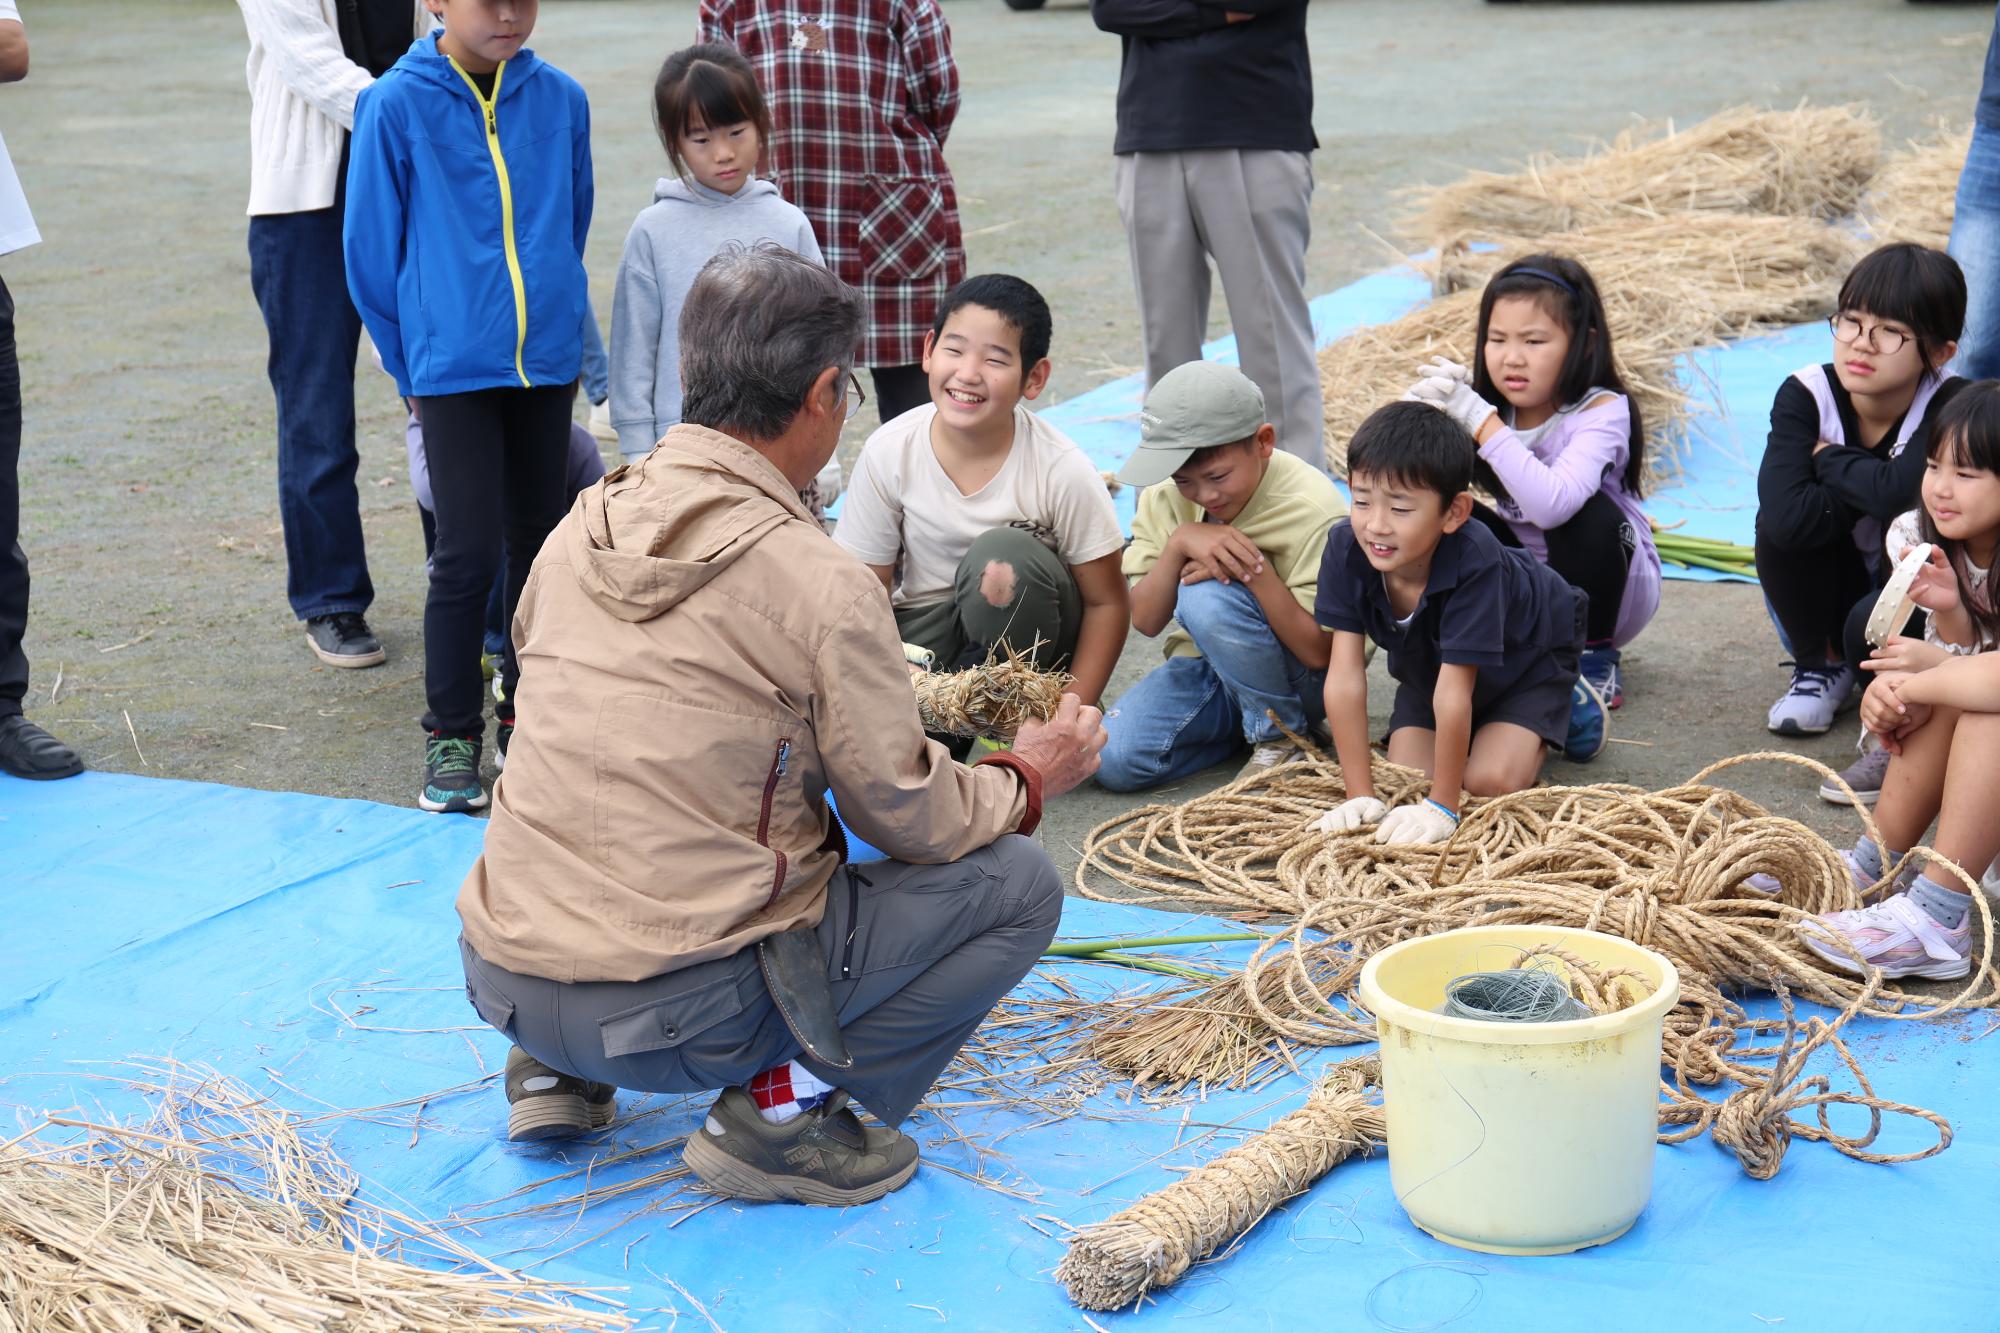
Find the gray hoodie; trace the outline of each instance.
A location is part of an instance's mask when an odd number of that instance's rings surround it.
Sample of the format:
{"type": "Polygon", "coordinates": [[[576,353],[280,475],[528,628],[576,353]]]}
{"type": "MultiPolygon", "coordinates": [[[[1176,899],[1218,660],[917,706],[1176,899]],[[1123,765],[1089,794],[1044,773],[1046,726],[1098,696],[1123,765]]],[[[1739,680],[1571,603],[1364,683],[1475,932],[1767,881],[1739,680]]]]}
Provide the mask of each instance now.
{"type": "Polygon", "coordinates": [[[809,221],[768,179],[750,179],[733,196],[712,190],[689,178],[658,180],[653,204],[641,211],[628,234],[616,281],[610,339],[610,414],[622,454],[629,459],[647,454],[681,415],[682,399],[677,330],[682,304],[699,270],[729,242],[748,246],[768,239],[820,264],[824,261],[809,221]]]}

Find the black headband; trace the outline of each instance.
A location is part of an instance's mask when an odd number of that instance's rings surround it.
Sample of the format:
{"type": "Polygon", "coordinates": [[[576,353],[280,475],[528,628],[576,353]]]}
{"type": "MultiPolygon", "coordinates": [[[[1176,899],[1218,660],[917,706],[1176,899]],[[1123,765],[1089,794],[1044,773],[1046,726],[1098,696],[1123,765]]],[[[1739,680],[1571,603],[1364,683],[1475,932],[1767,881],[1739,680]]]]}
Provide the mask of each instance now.
{"type": "Polygon", "coordinates": [[[1524,276],[1540,279],[1558,287],[1573,297],[1581,300],[1581,293],[1569,282],[1553,272],[1544,269],[1532,267],[1522,267],[1509,270],[1501,276],[1510,277],[1524,276]]]}

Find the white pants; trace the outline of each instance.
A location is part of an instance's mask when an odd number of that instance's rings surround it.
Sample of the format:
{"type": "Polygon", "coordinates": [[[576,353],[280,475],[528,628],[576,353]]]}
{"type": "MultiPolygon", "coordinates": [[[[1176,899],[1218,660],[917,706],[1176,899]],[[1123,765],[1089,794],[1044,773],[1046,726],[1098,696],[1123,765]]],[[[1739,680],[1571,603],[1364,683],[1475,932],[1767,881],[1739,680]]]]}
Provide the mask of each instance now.
{"type": "Polygon", "coordinates": [[[1209,260],[1219,273],[1243,371],[1262,389],[1280,447],[1316,466],[1324,466],[1323,402],[1304,278],[1313,182],[1309,154],[1287,150],[1225,150],[1123,153],[1116,158],[1116,193],[1128,238],[1144,341],[1148,387],[1177,365],[1200,358],[1211,292],[1209,260]]]}

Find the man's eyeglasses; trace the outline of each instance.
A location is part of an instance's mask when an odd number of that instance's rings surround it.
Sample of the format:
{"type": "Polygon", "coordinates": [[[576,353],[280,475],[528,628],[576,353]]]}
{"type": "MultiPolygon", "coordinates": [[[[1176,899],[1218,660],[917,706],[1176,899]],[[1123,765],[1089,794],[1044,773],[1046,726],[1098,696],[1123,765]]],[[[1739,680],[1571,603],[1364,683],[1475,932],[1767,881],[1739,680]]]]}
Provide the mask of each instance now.
{"type": "Polygon", "coordinates": [[[853,373],[847,373],[845,419],[851,421],[859,412],[866,401],[866,395],[858,379],[853,373]]]}
{"type": "Polygon", "coordinates": [[[1912,336],[1908,332],[1879,323],[1866,326],[1855,316],[1843,313],[1832,317],[1827,321],[1837,342],[1849,344],[1860,343],[1866,334],[1873,349],[1882,355],[1892,355],[1902,350],[1912,336]]]}

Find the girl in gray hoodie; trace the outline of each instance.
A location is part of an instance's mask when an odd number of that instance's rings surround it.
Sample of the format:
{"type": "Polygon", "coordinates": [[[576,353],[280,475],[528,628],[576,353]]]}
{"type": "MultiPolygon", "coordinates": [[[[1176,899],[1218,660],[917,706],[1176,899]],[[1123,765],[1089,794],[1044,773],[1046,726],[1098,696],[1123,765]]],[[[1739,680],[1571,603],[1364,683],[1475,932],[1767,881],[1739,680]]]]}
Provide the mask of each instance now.
{"type": "Polygon", "coordinates": [[[659,179],[652,204],[640,212],[627,237],[616,281],[610,349],[610,409],[621,452],[628,461],[645,455],[681,416],[678,325],[684,299],[701,268],[725,246],[775,242],[819,264],[824,260],[808,219],[781,196],[775,184],[758,176],[772,123],[751,67],[734,48],[705,42],[674,53],[662,65],[654,89],[656,124],[675,177],[659,179]]]}

